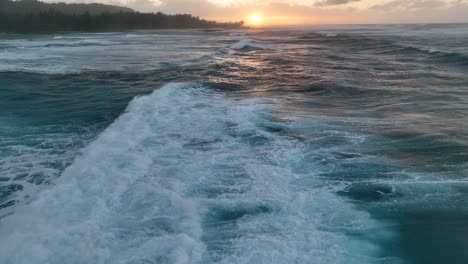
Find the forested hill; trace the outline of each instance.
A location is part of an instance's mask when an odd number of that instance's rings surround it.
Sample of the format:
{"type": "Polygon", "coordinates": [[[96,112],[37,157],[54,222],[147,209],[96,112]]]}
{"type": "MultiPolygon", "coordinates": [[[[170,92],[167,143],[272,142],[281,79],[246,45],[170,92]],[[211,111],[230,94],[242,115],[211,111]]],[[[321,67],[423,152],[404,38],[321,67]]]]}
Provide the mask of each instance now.
{"type": "Polygon", "coordinates": [[[32,0],[13,1],[7,0],[0,0],[0,32],[9,33],[45,33],[68,32],[98,32],[131,30],[150,29],[187,29],[192,28],[196,29],[219,28],[243,28],[243,22],[224,23],[220,23],[203,19],[187,14],[168,15],[160,12],[156,13],[142,13],[136,12],[131,9],[122,7],[98,4],[67,4],[63,3],[55,4],[50,4],[32,0]]]}
{"type": "Polygon", "coordinates": [[[79,15],[87,13],[94,15],[101,14],[106,12],[110,13],[129,12],[135,12],[132,9],[124,7],[109,5],[99,4],[95,3],[91,4],[76,4],[54,3],[46,3],[34,0],[26,0],[16,1],[4,0],[0,0],[0,12],[3,13],[28,14],[35,13],[46,12],[52,9],[56,11],[60,12],[64,14],[74,14],[79,15]]]}

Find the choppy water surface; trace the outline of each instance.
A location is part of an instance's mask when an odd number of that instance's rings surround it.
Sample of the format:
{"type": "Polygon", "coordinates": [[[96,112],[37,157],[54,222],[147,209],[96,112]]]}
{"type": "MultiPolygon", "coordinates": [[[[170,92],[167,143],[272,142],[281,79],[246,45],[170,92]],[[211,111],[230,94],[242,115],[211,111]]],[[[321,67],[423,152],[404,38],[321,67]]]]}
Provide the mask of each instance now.
{"type": "Polygon", "coordinates": [[[43,35],[2,35],[0,42],[0,263],[362,263],[467,263],[468,250],[468,27],[461,25],[341,27],[254,31],[169,31],[97,34],[43,35]]]}

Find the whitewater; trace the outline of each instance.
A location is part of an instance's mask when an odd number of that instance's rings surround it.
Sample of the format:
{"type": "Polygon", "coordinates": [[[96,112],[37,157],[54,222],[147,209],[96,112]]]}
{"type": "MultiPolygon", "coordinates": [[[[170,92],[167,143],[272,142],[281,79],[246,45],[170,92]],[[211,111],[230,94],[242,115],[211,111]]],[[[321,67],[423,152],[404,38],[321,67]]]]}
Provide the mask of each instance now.
{"type": "Polygon", "coordinates": [[[468,96],[467,89],[468,51],[461,43],[468,38],[464,26],[450,25],[445,28],[412,28],[407,26],[331,27],[272,30],[203,32],[181,31],[26,36],[0,35],[0,264],[101,263],[442,263],[464,263],[468,216],[467,197],[468,96]]]}

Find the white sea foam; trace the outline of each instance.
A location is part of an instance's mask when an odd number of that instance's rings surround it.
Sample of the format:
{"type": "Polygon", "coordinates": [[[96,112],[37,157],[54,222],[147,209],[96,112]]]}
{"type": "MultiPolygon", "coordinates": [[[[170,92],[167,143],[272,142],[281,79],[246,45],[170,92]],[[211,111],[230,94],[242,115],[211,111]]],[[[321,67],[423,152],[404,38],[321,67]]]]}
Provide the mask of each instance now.
{"type": "Polygon", "coordinates": [[[126,34],[125,37],[128,38],[133,38],[144,37],[148,35],[136,34],[126,34]]]}
{"type": "Polygon", "coordinates": [[[273,106],[261,100],[235,101],[196,85],[170,84],[149,95],[134,99],[123,114],[91,144],[83,150],[81,155],[65,171],[53,187],[40,193],[29,205],[17,209],[15,214],[3,219],[0,228],[0,264],[69,263],[358,263],[374,263],[379,249],[363,239],[359,240],[346,236],[347,231],[357,232],[378,226],[366,213],[358,211],[316,180],[314,171],[305,174],[296,172],[293,165],[307,155],[301,142],[288,136],[271,132],[266,127],[279,126],[265,117],[273,106]],[[310,183],[305,186],[294,183],[305,179],[310,183]]]}

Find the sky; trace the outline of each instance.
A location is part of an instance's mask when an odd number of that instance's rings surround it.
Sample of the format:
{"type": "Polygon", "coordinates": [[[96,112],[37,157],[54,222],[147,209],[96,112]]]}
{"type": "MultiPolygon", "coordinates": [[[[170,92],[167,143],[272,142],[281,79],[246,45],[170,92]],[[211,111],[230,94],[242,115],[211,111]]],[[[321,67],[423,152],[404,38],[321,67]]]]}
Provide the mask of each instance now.
{"type": "Polygon", "coordinates": [[[67,2],[98,2],[126,6],[138,11],[146,12],[187,13],[209,19],[221,21],[237,21],[244,20],[247,24],[255,22],[261,26],[286,25],[333,24],[416,23],[468,22],[468,0],[61,0],[67,2]],[[255,14],[256,20],[251,19],[255,14]]]}

